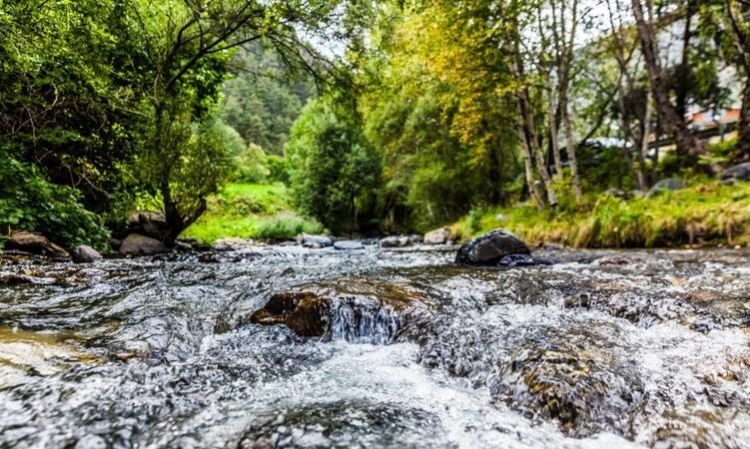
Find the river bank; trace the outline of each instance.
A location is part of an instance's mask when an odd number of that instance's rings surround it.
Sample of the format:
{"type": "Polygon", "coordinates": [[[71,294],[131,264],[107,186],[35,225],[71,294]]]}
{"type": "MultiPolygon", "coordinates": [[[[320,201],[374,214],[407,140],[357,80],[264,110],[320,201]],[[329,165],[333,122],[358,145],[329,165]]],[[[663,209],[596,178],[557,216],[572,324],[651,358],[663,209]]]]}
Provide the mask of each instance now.
{"type": "Polygon", "coordinates": [[[695,183],[679,190],[666,190],[655,195],[631,195],[615,191],[600,195],[585,197],[581,203],[574,203],[571,198],[563,198],[556,211],[548,210],[540,212],[532,203],[523,203],[507,208],[477,209],[451,227],[452,231],[459,239],[477,235],[498,227],[509,229],[533,245],[559,244],[576,248],[600,248],[745,247],[750,245],[750,182],[731,185],[705,181],[695,183]]]}

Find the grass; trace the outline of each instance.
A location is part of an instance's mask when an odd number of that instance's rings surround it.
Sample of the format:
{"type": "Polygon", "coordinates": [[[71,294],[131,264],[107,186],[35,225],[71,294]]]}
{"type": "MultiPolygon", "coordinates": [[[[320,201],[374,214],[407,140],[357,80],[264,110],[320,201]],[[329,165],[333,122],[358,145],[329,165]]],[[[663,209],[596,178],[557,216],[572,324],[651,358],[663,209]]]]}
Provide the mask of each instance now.
{"type": "Polygon", "coordinates": [[[285,240],[293,238],[302,233],[318,234],[326,231],[318,222],[303,217],[294,212],[292,203],[286,187],[280,184],[269,185],[229,183],[220,193],[209,199],[208,210],[200,219],[183,233],[183,237],[197,239],[205,243],[212,243],[217,240],[230,237],[266,240],[285,240]]]}
{"type": "Polygon", "coordinates": [[[750,245],[750,183],[727,186],[711,181],[695,182],[685,189],[673,192],[667,192],[653,198],[640,197],[627,200],[613,197],[609,195],[587,196],[579,205],[562,208],[556,212],[550,211],[539,212],[533,203],[524,203],[507,208],[493,208],[474,211],[453,226],[453,233],[463,239],[497,228],[504,228],[516,233],[532,245],[543,243],[557,243],[580,248],[672,247],[686,245],[709,246],[734,245],[750,245]]]}

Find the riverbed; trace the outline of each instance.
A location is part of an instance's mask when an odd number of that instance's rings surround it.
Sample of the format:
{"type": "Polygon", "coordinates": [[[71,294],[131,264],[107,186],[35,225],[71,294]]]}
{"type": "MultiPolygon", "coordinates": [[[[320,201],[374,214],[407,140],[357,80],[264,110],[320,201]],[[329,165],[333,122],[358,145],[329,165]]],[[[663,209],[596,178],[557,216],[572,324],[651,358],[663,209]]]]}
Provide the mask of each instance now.
{"type": "Polygon", "coordinates": [[[296,247],[250,246],[228,252],[108,260],[87,265],[25,262],[0,264],[0,273],[16,276],[0,288],[0,448],[540,448],[709,448],[748,449],[750,445],[750,253],[746,251],[550,251],[539,254],[556,264],[514,268],[469,268],[454,266],[455,248],[366,249],[357,251],[315,250],[296,247]],[[325,299],[324,332],[318,336],[301,335],[286,326],[261,324],[254,317],[275,294],[303,294],[325,299]]]}

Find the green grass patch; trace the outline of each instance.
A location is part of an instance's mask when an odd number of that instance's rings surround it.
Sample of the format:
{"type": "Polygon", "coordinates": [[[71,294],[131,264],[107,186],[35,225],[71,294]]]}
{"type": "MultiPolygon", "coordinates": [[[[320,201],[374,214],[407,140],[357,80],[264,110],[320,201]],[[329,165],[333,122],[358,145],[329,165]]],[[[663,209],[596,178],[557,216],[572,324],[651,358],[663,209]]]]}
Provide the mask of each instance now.
{"type": "Polygon", "coordinates": [[[181,235],[187,238],[195,238],[209,244],[223,238],[240,238],[270,240],[283,240],[293,238],[301,233],[319,234],[326,231],[318,222],[303,217],[294,212],[292,202],[287,188],[281,184],[268,185],[235,183],[230,183],[218,194],[210,198],[207,212],[194,224],[181,235]]]}
{"type": "Polygon", "coordinates": [[[453,226],[454,233],[461,238],[468,238],[496,228],[504,228],[516,233],[531,244],[546,243],[560,243],[574,247],[603,248],[658,247],[670,247],[686,245],[750,245],[750,183],[728,186],[705,181],[692,184],[680,191],[667,192],[652,198],[640,197],[629,199],[622,199],[603,194],[587,196],[580,204],[555,211],[548,210],[541,212],[530,202],[507,208],[495,208],[476,210],[453,226]]]}

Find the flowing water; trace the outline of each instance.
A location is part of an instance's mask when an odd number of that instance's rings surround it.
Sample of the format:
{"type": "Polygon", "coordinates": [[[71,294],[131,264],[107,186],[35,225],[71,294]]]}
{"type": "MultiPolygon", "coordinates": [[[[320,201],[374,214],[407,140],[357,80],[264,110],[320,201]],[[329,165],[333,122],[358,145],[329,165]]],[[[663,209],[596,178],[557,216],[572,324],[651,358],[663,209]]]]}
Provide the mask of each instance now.
{"type": "Polygon", "coordinates": [[[19,263],[0,265],[0,373],[0,448],[506,448],[675,448],[750,449],[750,253],[729,251],[622,252],[558,252],[545,255],[558,261],[556,265],[507,269],[459,268],[452,264],[455,251],[417,249],[339,252],[288,247],[264,247],[214,254],[170,256],[156,259],[112,260],[89,265],[19,263]],[[268,325],[275,310],[258,315],[270,298],[306,298],[310,313],[289,324],[268,325]]]}

